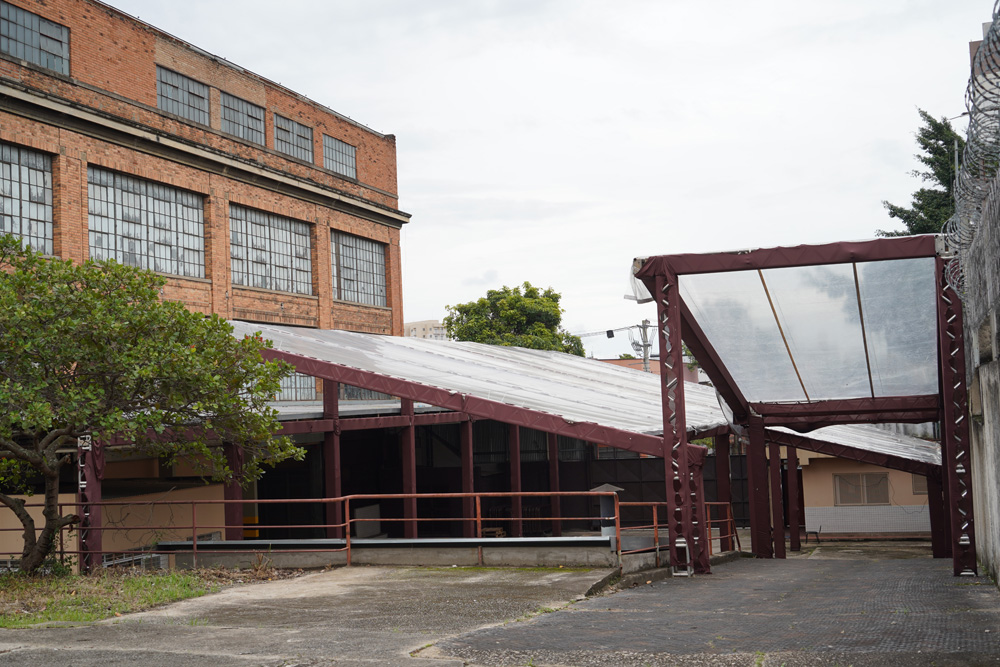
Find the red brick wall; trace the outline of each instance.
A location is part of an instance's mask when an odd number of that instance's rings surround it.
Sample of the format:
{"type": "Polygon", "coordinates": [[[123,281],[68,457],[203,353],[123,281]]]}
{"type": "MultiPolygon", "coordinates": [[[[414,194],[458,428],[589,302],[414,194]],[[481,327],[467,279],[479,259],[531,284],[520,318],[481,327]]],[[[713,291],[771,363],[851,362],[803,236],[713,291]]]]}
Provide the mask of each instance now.
{"type": "Polygon", "coordinates": [[[304,178],[392,208],[397,208],[395,136],[377,134],[345,119],[306,98],[247,71],[237,69],[195,51],[185,43],[110,8],[84,0],[12,0],[14,4],[69,27],[71,57],[70,78],[0,60],[0,76],[130,122],[136,123],[304,178]],[[211,87],[211,128],[162,113],[156,109],[156,64],[193,78],[211,87]],[[266,108],[266,147],[230,138],[220,131],[220,89],[266,108]],[[273,116],[275,112],[314,128],[314,164],[310,166],[288,158],[273,150],[273,116]],[[322,133],[357,147],[357,182],[339,176],[322,168],[322,133]]]}
{"type": "MultiPolygon", "coordinates": [[[[191,309],[231,318],[402,335],[400,229],[308,201],[172,161],[162,157],[5,112],[0,112],[0,140],[52,154],[53,158],[54,200],[54,250],[57,255],[81,261],[88,257],[87,166],[93,165],[199,193],[205,197],[206,278],[200,279],[170,277],[163,297],[183,301],[191,309]],[[312,228],[313,294],[309,296],[233,286],[230,279],[229,202],[308,222],[312,228]],[[384,308],[334,301],[331,283],[330,233],[331,228],[386,243],[388,306],[384,308]]],[[[396,212],[395,137],[379,135],[345,120],[294,93],[249,73],[242,73],[191,50],[185,44],[110,8],[84,0],[14,0],[14,4],[70,27],[71,73],[69,78],[0,58],[0,84],[13,84],[32,95],[44,93],[117,119],[232,156],[396,212]],[[322,166],[322,134],[328,134],[357,147],[358,183],[316,166],[289,159],[275,151],[229,137],[218,130],[220,89],[267,108],[267,146],[273,145],[273,115],[274,111],[314,128],[314,159],[322,166]],[[156,111],[156,63],[211,85],[212,127],[197,125],[156,111]]]]}

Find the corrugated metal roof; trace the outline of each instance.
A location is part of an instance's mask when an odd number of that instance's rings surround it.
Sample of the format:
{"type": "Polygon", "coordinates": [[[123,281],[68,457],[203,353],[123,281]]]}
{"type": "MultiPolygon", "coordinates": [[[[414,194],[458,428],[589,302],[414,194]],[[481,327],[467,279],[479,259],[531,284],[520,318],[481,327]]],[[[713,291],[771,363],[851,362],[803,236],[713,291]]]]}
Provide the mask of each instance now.
{"type": "MultiPolygon", "coordinates": [[[[256,332],[273,341],[275,349],[389,377],[558,416],[570,422],[586,422],[630,432],[654,435],[662,434],[662,411],[659,376],[562,353],[464,342],[395,337],[333,330],[307,329],[233,321],[234,335],[240,337],[256,332]]],[[[803,437],[928,463],[940,465],[939,445],[912,437],[897,435],[866,425],[844,425],[816,429],[803,437]]],[[[685,382],[686,418],[689,434],[707,431],[727,424],[713,388],[685,382]]],[[[286,418],[306,418],[292,406],[281,406],[286,418]]],[[[784,428],[775,430],[802,435],[784,428]]]]}

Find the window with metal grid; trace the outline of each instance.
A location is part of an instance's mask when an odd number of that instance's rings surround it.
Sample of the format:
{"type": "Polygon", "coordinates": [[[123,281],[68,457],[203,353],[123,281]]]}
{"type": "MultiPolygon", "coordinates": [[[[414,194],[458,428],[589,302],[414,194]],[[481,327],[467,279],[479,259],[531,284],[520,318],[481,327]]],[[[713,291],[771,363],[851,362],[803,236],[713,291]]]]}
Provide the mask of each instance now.
{"type": "Polygon", "coordinates": [[[340,140],[324,135],[323,136],[324,166],[327,169],[350,178],[356,178],[356,151],[355,147],[340,140]]]}
{"type": "Polygon", "coordinates": [[[225,92],[221,92],[221,127],[222,131],[254,143],[265,145],[265,109],[259,106],[225,92]]]}
{"type": "Polygon", "coordinates": [[[98,261],[112,259],[124,264],[167,274],[205,278],[204,203],[202,195],[95,167],[88,167],[88,212],[90,257],[98,261]]]}
{"type": "Polygon", "coordinates": [[[27,62],[65,75],[69,75],[69,28],[30,12],[0,0],[0,52],[27,62]]]}
{"type": "Polygon", "coordinates": [[[165,111],[204,125],[209,125],[210,121],[209,108],[209,87],[197,81],[157,65],[157,100],[158,108],[165,111]]]}
{"type": "Polygon", "coordinates": [[[332,267],[334,294],[334,299],[378,306],[386,306],[385,245],[374,241],[336,231],[331,231],[332,267]]]}
{"type": "Polygon", "coordinates": [[[835,496],[835,505],[889,505],[888,473],[853,473],[851,474],[834,474],[835,496]]]}
{"type": "Polygon", "coordinates": [[[294,373],[281,380],[281,387],[276,399],[278,401],[312,401],[317,399],[316,382],[315,377],[298,373],[294,373]]]}
{"type": "Polygon", "coordinates": [[[231,271],[233,284],[300,294],[312,294],[311,240],[309,224],[234,204],[230,204],[231,250],[231,271]]]}
{"type": "Polygon", "coordinates": [[[275,149],[283,153],[304,161],[313,162],[313,133],[311,128],[275,113],[274,117],[275,149]]]}
{"type": "Polygon", "coordinates": [[[40,252],[49,255],[53,255],[53,191],[51,157],[45,154],[0,142],[0,233],[13,235],[21,238],[25,244],[40,252]]]}

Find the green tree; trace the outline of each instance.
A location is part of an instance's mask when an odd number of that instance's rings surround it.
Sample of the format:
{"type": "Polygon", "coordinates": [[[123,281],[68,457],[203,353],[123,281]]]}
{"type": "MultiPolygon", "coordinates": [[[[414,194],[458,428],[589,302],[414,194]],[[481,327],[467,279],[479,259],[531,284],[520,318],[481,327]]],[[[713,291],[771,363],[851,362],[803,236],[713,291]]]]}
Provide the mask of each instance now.
{"type": "Polygon", "coordinates": [[[304,453],[286,438],[273,437],[279,426],[270,402],[290,368],[287,364],[261,363],[260,350],[270,344],[258,336],[236,339],[226,320],[187,311],[181,304],[159,300],[165,279],[150,272],[110,262],[74,264],[69,261],[44,258],[11,236],[0,237],[0,502],[12,510],[23,525],[22,571],[35,571],[51,552],[60,529],[79,520],[59,513],[58,502],[60,468],[71,463],[77,436],[88,434],[101,443],[125,443],[136,454],[195,461],[206,476],[219,480],[257,478],[263,466],[304,453]],[[44,523],[40,529],[17,495],[40,487],[44,490],[44,523]],[[220,442],[229,442],[245,447],[242,470],[229,469],[220,442]]]}
{"type": "Polygon", "coordinates": [[[475,301],[447,307],[448,313],[444,321],[450,338],[462,341],[470,341],[493,345],[514,346],[535,349],[560,351],[584,357],[584,348],[580,338],[560,329],[563,310],[559,305],[561,295],[549,287],[543,291],[526,282],[522,286],[511,288],[506,286],[496,290],[488,290],[486,296],[475,301]]]}
{"type": "Polygon", "coordinates": [[[891,218],[896,218],[905,226],[905,230],[876,230],[878,236],[900,236],[940,232],[945,222],[953,215],[955,208],[953,191],[955,179],[956,146],[960,157],[966,143],[954,130],[946,118],[936,119],[923,110],[917,109],[923,123],[916,135],[917,143],[922,151],[914,156],[927,170],[913,170],[911,174],[932,187],[922,187],[913,193],[910,209],[882,201],[891,218]]]}

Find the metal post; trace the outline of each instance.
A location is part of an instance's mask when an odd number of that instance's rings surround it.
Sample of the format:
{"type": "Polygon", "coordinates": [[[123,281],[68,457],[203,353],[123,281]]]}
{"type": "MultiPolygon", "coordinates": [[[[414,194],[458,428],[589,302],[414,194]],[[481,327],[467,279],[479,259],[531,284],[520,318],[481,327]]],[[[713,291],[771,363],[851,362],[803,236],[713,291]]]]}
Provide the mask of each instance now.
{"type": "MultiPolygon", "coordinates": [[[[551,433],[547,433],[548,458],[549,462],[549,491],[557,494],[560,490],[559,461],[558,435],[551,433]]],[[[552,525],[551,529],[552,535],[557,537],[561,536],[561,498],[557,495],[551,495],[550,508],[552,520],[552,525]]]]}
{"type": "MultiPolygon", "coordinates": [[[[342,496],[342,481],[339,409],[339,382],[323,379],[323,418],[333,420],[333,430],[324,433],[323,453],[324,469],[324,493],[327,498],[338,498],[342,496]]],[[[342,502],[326,503],[325,521],[328,525],[326,532],[328,538],[343,538],[343,511],[342,502]]]]}
{"type": "Polygon", "coordinates": [[[102,482],[105,464],[103,445],[92,440],[91,436],[85,435],[78,438],[77,460],[78,464],[78,502],[80,509],[79,540],[82,553],[80,564],[81,571],[89,572],[100,565],[103,548],[102,513],[100,503],[102,499],[102,482]]]}
{"type": "MultiPolygon", "coordinates": [[[[508,424],[508,434],[510,469],[510,490],[515,493],[520,493],[522,489],[519,425],[508,424]]],[[[522,520],[522,496],[511,496],[511,535],[515,537],[522,536],[523,525],[522,520]]]]}
{"type": "Polygon", "coordinates": [[[780,444],[772,442],[768,444],[769,456],[770,495],[772,531],[775,557],[783,559],[786,555],[783,502],[782,501],[781,466],[780,444]]]}
{"type": "Polygon", "coordinates": [[[232,478],[224,484],[224,498],[228,501],[240,501],[238,502],[228,502],[224,504],[225,530],[225,540],[230,541],[238,541],[243,539],[243,491],[241,483],[241,477],[243,469],[244,452],[242,448],[232,443],[224,443],[223,447],[228,467],[232,472],[232,478]]]}
{"type": "Polygon", "coordinates": [[[765,441],[763,420],[758,417],[752,417],[749,424],[747,454],[748,491],[750,511],[752,550],[758,558],[773,558],[767,482],[767,470],[765,452],[765,441]]]}
{"type": "Polygon", "coordinates": [[[934,558],[950,558],[952,554],[950,536],[947,527],[946,519],[948,514],[945,507],[940,468],[936,468],[926,477],[928,493],[928,506],[931,530],[932,554],[934,558]]]}
{"type": "Polygon", "coordinates": [[[938,256],[936,265],[939,289],[938,310],[939,357],[942,391],[942,442],[943,472],[946,477],[945,505],[950,512],[950,533],[954,575],[976,575],[977,566],[973,509],[971,463],[968,423],[968,400],[966,384],[965,350],[961,302],[946,280],[944,260],[938,256]]]}
{"type": "Polygon", "coordinates": [[[711,548],[711,526],[708,522],[704,496],[704,480],[703,473],[704,465],[708,449],[702,446],[688,445],[690,466],[691,498],[694,514],[693,537],[694,535],[693,549],[694,571],[699,574],[707,574],[711,572],[710,564],[711,548]]]}
{"type": "Polygon", "coordinates": [[[796,448],[788,446],[786,449],[787,471],[788,515],[790,538],[790,550],[795,551],[801,550],[799,490],[798,457],[796,448]]]}
{"type": "Polygon", "coordinates": [[[671,567],[676,575],[690,570],[692,566],[690,548],[693,543],[692,516],[684,402],[683,359],[681,337],[680,299],[677,276],[671,273],[656,276],[656,295],[659,321],[658,328],[659,356],[664,439],[663,444],[668,512],[668,529],[671,567]]]}
{"type": "MultiPolygon", "coordinates": [[[[461,469],[462,482],[460,487],[463,493],[474,494],[474,458],[473,435],[473,423],[470,419],[459,423],[460,439],[461,469]]],[[[463,515],[468,520],[463,522],[463,536],[467,538],[476,536],[476,526],[474,520],[475,515],[474,498],[469,496],[462,499],[463,515]]]]}
{"type": "Polygon", "coordinates": [[[417,512],[417,502],[413,494],[417,494],[416,473],[416,456],[415,429],[412,418],[414,414],[413,400],[401,399],[401,415],[410,417],[409,425],[403,428],[400,433],[401,456],[403,483],[403,493],[412,495],[403,500],[404,510],[404,537],[410,539],[418,537],[418,527],[416,522],[417,512]]]}
{"type": "MultiPolygon", "coordinates": [[[[730,453],[730,434],[726,434],[715,436],[714,441],[715,453],[717,501],[729,504],[732,502],[730,453]]],[[[724,552],[733,550],[733,542],[732,537],[723,537],[720,541],[720,551],[724,552]]]]}

